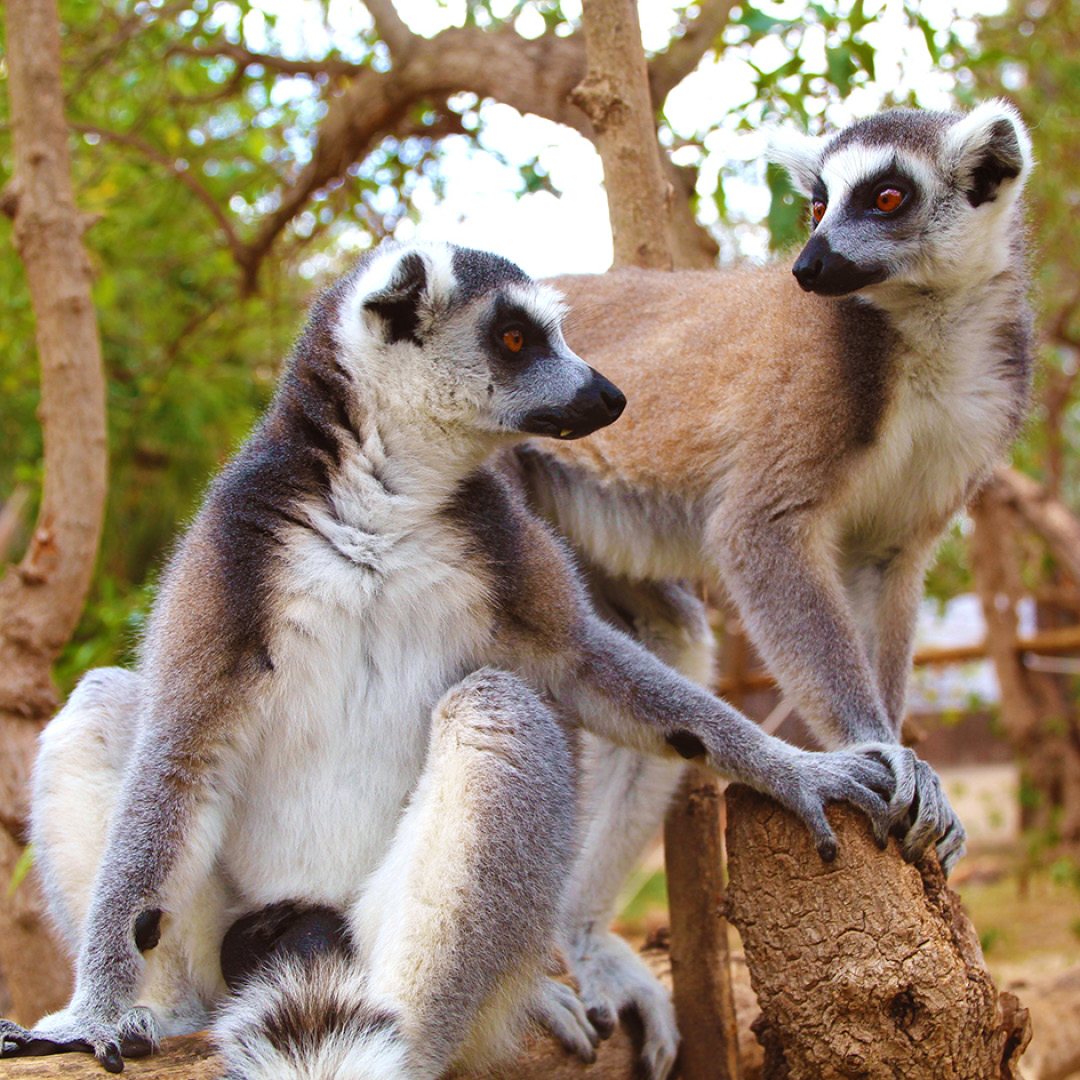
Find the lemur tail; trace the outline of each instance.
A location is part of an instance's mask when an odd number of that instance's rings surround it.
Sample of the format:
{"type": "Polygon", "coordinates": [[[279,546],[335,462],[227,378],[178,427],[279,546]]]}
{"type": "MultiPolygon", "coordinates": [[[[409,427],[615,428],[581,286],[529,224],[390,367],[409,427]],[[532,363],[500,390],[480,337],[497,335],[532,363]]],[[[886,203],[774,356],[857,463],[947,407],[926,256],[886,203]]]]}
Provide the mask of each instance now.
{"type": "Polygon", "coordinates": [[[225,1064],[224,1080],[416,1080],[419,1074],[408,1062],[407,1046],[396,1014],[370,1001],[363,973],[350,956],[331,952],[311,959],[293,956],[275,957],[244,983],[227,1003],[213,1031],[225,1064]]]}

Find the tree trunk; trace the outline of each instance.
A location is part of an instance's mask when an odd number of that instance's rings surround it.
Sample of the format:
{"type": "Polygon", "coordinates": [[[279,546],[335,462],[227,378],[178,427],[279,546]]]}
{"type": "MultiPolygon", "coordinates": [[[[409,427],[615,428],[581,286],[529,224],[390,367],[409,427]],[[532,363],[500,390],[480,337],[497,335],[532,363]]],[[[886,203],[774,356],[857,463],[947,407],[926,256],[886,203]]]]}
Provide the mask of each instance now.
{"type": "Polygon", "coordinates": [[[672,269],[672,259],[667,237],[666,186],[662,173],[646,65],[635,0],[584,0],[582,18],[588,64],[586,75],[571,97],[592,122],[603,165],[614,245],[614,267],[631,266],[658,269],[672,269]]]}
{"type": "MultiPolygon", "coordinates": [[[[680,1061],[683,1080],[739,1080],[736,1026],[727,944],[727,926],[719,912],[722,895],[722,836],[720,789],[715,779],[696,773],[689,778],[668,816],[665,832],[675,1003],[682,1038],[680,1061]]],[[[635,0],[585,0],[582,20],[586,46],[587,74],[571,97],[591,120],[603,165],[614,244],[614,267],[673,268],[667,197],[670,185],[664,180],[635,0]]]]}
{"type": "Polygon", "coordinates": [[[1020,1080],[1016,1062],[1031,1037],[1028,1015],[1012,994],[998,993],[985,967],[977,937],[932,855],[916,866],[904,863],[894,840],[885,853],[876,849],[866,818],[848,806],[833,806],[828,811],[841,847],[834,864],[821,862],[802,823],[772,800],[739,785],[728,788],[729,917],[740,930],[752,981],[763,1013],[754,1026],[766,1050],[764,1080],[892,1080],[896,1077],[933,1077],[937,1080],[1020,1080]]]}
{"type": "Polygon", "coordinates": [[[721,914],[724,900],[723,841],[723,794],[716,778],[693,766],[687,770],[683,786],[666,819],[664,837],[670,911],[671,954],[674,1002],[682,1036],[679,1059],[682,1080],[740,1080],[739,1042],[732,981],[727,919],[721,914]]]}
{"type": "Polygon", "coordinates": [[[26,781],[38,731],[57,703],[49,671],[75,627],[89,586],[100,535],[106,489],[105,395],[103,369],[91,293],[91,268],[82,241],[83,221],[74,203],[61,79],[60,24],[55,0],[6,0],[7,57],[15,171],[2,203],[14,220],[14,243],[24,263],[36,320],[36,337],[42,375],[40,414],[44,430],[45,479],[40,512],[25,559],[0,580],[0,843],[0,994],[6,1013],[27,1022],[63,1002],[67,989],[66,967],[42,931],[33,883],[26,880],[10,898],[7,888],[20,852],[26,781]]]}

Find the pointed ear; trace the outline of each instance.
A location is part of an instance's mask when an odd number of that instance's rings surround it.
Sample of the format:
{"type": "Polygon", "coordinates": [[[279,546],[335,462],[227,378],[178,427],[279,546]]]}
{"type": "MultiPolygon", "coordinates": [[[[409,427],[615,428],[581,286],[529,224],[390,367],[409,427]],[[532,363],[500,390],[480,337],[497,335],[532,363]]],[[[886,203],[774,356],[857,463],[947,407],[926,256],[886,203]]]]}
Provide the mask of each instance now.
{"type": "Polygon", "coordinates": [[[421,306],[427,291],[430,269],[422,254],[414,250],[401,255],[392,269],[386,284],[369,294],[363,301],[364,310],[378,316],[383,325],[386,341],[391,344],[405,340],[420,343],[421,306]]]}
{"type": "Polygon", "coordinates": [[[790,128],[776,130],[770,133],[766,154],[767,160],[785,169],[796,191],[806,197],[811,197],[814,186],[819,176],[826,140],[808,135],[790,128]]]}
{"type": "Polygon", "coordinates": [[[1004,100],[991,100],[980,105],[947,130],[945,137],[946,164],[974,208],[995,200],[1004,189],[1019,193],[1034,162],[1030,138],[1017,110],[1004,100]]]}

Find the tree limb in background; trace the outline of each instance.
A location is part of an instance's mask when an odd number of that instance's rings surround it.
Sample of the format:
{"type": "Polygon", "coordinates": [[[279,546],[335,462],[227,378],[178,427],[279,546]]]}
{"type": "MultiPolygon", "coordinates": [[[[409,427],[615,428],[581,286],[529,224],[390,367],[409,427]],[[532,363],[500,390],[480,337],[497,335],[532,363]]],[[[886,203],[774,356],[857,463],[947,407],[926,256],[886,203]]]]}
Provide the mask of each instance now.
{"type": "MultiPolygon", "coordinates": [[[[92,270],[82,240],[84,221],[74,202],[61,76],[60,25],[55,0],[6,0],[7,73],[16,171],[5,202],[14,219],[14,242],[25,267],[36,323],[36,339],[41,371],[41,416],[44,434],[44,485],[39,514],[25,558],[0,579],[0,794],[4,821],[19,820],[37,733],[56,705],[50,668],[76,626],[89,587],[102,527],[107,479],[104,375],[91,289],[92,270]]],[[[30,883],[25,882],[0,907],[0,998],[10,994],[10,1013],[28,1022],[58,1005],[66,994],[66,968],[42,930],[30,883]]],[[[0,897],[5,897],[20,850],[17,839],[0,833],[0,897]]]]}
{"type": "Polygon", "coordinates": [[[582,17],[588,65],[586,75],[570,96],[591,122],[604,169],[614,247],[614,266],[671,270],[673,262],[667,239],[666,186],[662,173],[646,65],[635,0],[585,0],[582,17]]]}
{"type": "Polygon", "coordinates": [[[1073,581],[1080,585],[1080,520],[1040,484],[1014,469],[1003,468],[996,471],[988,487],[989,495],[1012,509],[1046,544],[1057,564],[1072,577],[1073,581]]]}
{"type": "MultiPolygon", "coordinates": [[[[345,176],[350,166],[364,159],[388,134],[400,139],[416,134],[436,136],[409,117],[421,102],[444,108],[447,96],[466,91],[570,127],[595,140],[597,134],[588,117],[570,101],[585,72],[585,39],[581,32],[562,37],[551,32],[528,40],[509,26],[494,30],[455,26],[427,39],[410,31],[389,0],[371,0],[367,7],[393,62],[388,72],[340,59],[298,60],[253,51],[223,39],[197,46],[181,42],[171,46],[171,52],[200,57],[229,59],[240,68],[255,65],[286,75],[327,75],[339,83],[326,91],[327,113],[318,126],[310,160],[291,184],[279,189],[275,207],[260,220],[250,241],[238,241],[239,232],[220,205],[195,192],[215,217],[242,273],[244,291],[254,290],[260,265],[281,233],[319,191],[345,176]]],[[[653,110],[660,107],[668,92],[691,72],[717,40],[734,6],[731,0],[708,0],[668,49],[654,57],[648,68],[653,110]]],[[[682,213],[675,225],[676,261],[681,265],[710,265],[717,247],[688,213],[686,182],[679,178],[677,200],[682,213]]],[[[659,176],[657,190],[663,192],[668,184],[659,176]]],[[[174,168],[175,175],[190,187],[190,181],[174,168]]],[[[124,135],[100,133],[118,142],[124,135]]],[[[652,115],[646,103],[642,115],[652,115]]]]}

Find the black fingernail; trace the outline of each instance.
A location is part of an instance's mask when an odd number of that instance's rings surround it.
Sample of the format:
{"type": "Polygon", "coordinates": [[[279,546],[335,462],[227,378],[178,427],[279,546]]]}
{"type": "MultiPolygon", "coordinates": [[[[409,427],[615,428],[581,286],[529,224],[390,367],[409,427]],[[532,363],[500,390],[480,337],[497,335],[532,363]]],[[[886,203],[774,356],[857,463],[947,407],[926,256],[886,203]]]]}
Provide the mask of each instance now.
{"type": "Polygon", "coordinates": [[[603,1010],[596,1008],[587,1010],[587,1017],[601,1039],[609,1039],[614,1032],[615,1028],[615,1023],[614,1019],[607,1010],[603,1010]]]}
{"type": "Polygon", "coordinates": [[[98,1059],[106,1071],[116,1074],[121,1073],[124,1067],[121,1051],[119,1046],[115,1044],[111,1044],[104,1049],[98,1059]]]}
{"type": "Polygon", "coordinates": [[[143,1036],[133,1035],[124,1038],[121,1045],[122,1053],[125,1058],[139,1058],[149,1056],[153,1050],[153,1045],[150,1040],[143,1036]]]}
{"type": "Polygon", "coordinates": [[[830,839],[821,842],[818,846],[818,852],[823,861],[830,863],[835,860],[837,853],[837,844],[835,840],[830,839]]]}

